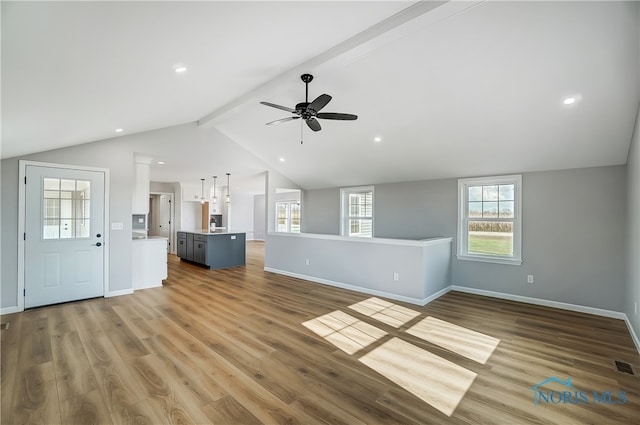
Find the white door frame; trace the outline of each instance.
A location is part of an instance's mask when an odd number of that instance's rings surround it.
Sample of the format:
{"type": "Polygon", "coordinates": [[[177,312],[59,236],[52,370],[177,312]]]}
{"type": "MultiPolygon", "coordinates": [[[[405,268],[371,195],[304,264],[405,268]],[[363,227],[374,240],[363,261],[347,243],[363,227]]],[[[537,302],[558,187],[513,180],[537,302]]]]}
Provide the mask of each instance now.
{"type": "Polygon", "coordinates": [[[170,221],[169,238],[170,254],[176,254],[175,227],[175,194],[172,192],[158,192],[152,191],[149,195],[169,195],[171,204],[170,213],[170,221]]]}
{"type": "Polygon", "coordinates": [[[40,162],[24,160],[20,160],[19,165],[18,230],[18,276],[17,311],[24,311],[25,267],[25,244],[24,235],[26,231],[25,226],[26,204],[25,182],[27,166],[33,166],[74,170],[102,172],[105,174],[104,197],[104,242],[106,249],[104,251],[104,293],[105,297],[109,292],[109,275],[110,227],[108,226],[109,220],[109,191],[110,173],[109,169],[62,164],[40,162]]]}

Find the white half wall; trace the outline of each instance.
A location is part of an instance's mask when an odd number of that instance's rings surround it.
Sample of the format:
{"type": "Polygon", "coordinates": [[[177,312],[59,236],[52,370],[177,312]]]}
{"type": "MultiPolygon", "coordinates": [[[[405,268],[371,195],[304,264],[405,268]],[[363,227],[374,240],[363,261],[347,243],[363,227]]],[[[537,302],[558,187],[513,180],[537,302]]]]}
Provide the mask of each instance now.
{"type": "Polygon", "coordinates": [[[265,270],[366,293],[379,295],[416,304],[423,305],[435,296],[448,288],[450,284],[451,238],[436,238],[418,241],[395,239],[369,238],[353,238],[329,235],[281,233],[268,233],[265,252],[265,270]]]}

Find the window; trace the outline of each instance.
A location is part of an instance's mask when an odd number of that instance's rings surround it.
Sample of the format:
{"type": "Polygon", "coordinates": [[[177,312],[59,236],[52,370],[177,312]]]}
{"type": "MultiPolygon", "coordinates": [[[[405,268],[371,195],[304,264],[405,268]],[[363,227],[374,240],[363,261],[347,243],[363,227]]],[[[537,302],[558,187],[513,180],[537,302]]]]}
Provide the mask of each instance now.
{"type": "Polygon", "coordinates": [[[349,188],[341,189],[341,200],[342,204],[341,213],[341,233],[343,236],[364,237],[373,237],[373,187],[367,187],[349,188]]]}
{"type": "Polygon", "coordinates": [[[516,175],[508,176],[466,179],[460,179],[458,183],[459,210],[458,217],[458,259],[520,265],[522,263],[521,254],[521,175],[516,175]]]}
{"type": "Polygon", "coordinates": [[[300,203],[297,201],[281,201],[276,203],[276,232],[283,232],[300,233],[300,203]]]}
{"type": "Polygon", "coordinates": [[[43,239],[62,239],[89,238],[90,198],[90,182],[83,180],[71,180],[52,178],[43,178],[43,210],[42,235],[43,239]]]}

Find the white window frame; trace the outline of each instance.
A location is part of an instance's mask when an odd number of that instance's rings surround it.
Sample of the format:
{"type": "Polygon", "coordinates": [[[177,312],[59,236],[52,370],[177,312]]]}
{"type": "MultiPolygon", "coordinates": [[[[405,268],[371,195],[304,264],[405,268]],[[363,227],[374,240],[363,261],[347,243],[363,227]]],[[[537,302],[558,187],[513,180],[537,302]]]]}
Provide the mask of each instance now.
{"type": "Polygon", "coordinates": [[[367,219],[371,219],[371,237],[374,237],[374,221],[375,199],[374,186],[362,186],[358,187],[340,188],[341,204],[341,226],[340,231],[342,236],[353,237],[370,237],[368,236],[351,236],[349,230],[349,220],[353,218],[367,219]],[[371,191],[372,199],[372,208],[371,217],[361,216],[351,216],[349,209],[349,195],[353,194],[366,193],[371,191]]]}
{"type": "MultiPolygon", "coordinates": [[[[301,214],[301,205],[300,201],[296,200],[281,200],[275,202],[275,232],[280,233],[300,233],[300,229],[297,232],[291,231],[293,218],[292,213],[292,206],[297,205],[300,211],[300,216],[301,214]],[[278,230],[279,226],[278,207],[281,204],[286,206],[286,211],[285,224],[286,230],[278,230]]],[[[301,215],[299,220],[301,221],[301,215]]]]}
{"type": "Polygon", "coordinates": [[[503,176],[486,177],[458,179],[458,227],[457,250],[457,258],[461,260],[467,260],[512,265],[522,265],[522,175],[507,175],[503,176]],[[489,185],[499,185],[502,184],[514,184],[514,209],[513,228],[513,255],[509,256],[482,254],[468,253],[468,221],[477,221],[477,218],[468,218],[468,187],[472,186],[489,185]]]}

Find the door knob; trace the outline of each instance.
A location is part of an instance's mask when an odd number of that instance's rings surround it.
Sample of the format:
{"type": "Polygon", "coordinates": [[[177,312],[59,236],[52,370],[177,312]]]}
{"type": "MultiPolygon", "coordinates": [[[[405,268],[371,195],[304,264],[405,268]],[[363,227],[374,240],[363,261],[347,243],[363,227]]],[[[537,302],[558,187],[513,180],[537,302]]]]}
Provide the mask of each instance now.
{"type": "Polygon", "coordinates": [[[101,242],[97,242],[95,245],[95,246],[99,247],[103,244],[101,242]]]}
{"type": "Polygon", "coordinates": [[[100,238],[102,236],[99,232],[96,236],[96,237],[100,238]]]}

